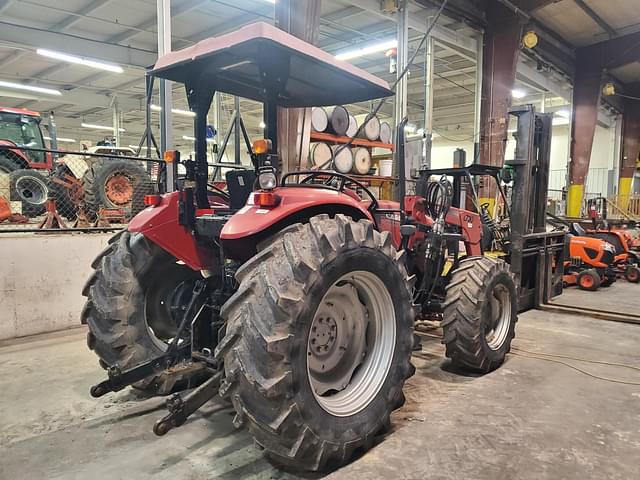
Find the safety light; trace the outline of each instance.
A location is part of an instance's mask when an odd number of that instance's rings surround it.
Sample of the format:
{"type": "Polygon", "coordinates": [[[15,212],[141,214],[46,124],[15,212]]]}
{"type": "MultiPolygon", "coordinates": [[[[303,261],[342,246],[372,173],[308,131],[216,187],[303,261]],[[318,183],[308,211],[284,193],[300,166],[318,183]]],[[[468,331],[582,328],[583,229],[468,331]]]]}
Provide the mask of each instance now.
{"type": "Polygon", "coordinates": [[[258,179],[260,188],[264,190],[271,190],[277,186],[277,180],[274,172],[272,168],[268,168],[270,169],[265,169],[259,173],[258,179]]]}
{"type": "Polygon", "coordinates": [[[173,163],[178,161],[179,159],[179,152],[175,150],[167,150],[169,151],[165,151],[163,157],[165,162],[169,163],[173,163]]]}
{"type": "Polygon", "coordinates": [[[255,141],[254,140],[252,147],[254,154],[260,155],[266,153],[270,151],[272,147],[272,143],[271,140],[265,139],[260,139],[255,141]]]}
{"type": "Polygon", "coordinates": [[[538,43],[538,37],[534,30],[530,30],[525,33],[525,34],[522,39],[522,42],[525,47],[529,49],[532,49],[536,47],[538,43]]]}
{"type": "Polygon", "coordinates": [[[268,208],[276,207],[280,201],[280,197],[272,192],[253,192],[253,203],[259,207],[268,208]]]}
{"type": "Polygon", "coordinates": [[[145,195],[144,198],[144,205],[147,206],[156,206],[160,204],[161,202],[161,196],[159,195],[145,195]]]}
{"type": "Polygon", "coordinates": [[[603,86],[602,91],[604,96],[612,96],[616,94],[615,87],[614,83],[608,82],[603,86]]]}

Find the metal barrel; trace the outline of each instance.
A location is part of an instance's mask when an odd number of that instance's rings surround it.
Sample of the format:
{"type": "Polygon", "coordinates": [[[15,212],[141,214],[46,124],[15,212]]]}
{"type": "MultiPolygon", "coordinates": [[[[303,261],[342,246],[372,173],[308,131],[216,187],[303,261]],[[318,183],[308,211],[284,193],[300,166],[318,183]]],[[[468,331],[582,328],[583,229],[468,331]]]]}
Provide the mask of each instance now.
{"type": "Polygon", "coordinates": [[[372,164],[371,154],[368,148],[361,147],[357,147],[352,149],[353,161],[353,172],[357,174],[364,175],[368,174],[372,164]]]}
{"type": "Polygon", "coordinates": [[[345,136],[349,127],[349,114],[346,108],[340,105],[333,108],[328,116],[328,125],[327,130],[330,132],[340,136],[345,136]]]}
{"type": "Polygon", "coordinates": [[[380,131],[379,138],[381,142],[389,144],[392,142],[392,130],[390,125],[386,122],[382,122],[380,125],[380,131]]]}
{"type": "Polygon", "coordinates": [[[318,142],[311,145],[309,158],[314,166],[319,167],[328,168],[333,155],[331,147],[327,144],[322,142],[318,142]]]}
{"type": "Polygon", "coordinates": [[[318,132],[322,132],[326,131],[328,124],[328,117],[327,113],[325,109],[321,107],[313,107],[311,111],[311,126],[314,131],[318,132]]]}
{"type": "Polygon", "coordinates": [[[381,125],[379,120],[377,116],[370,114],[364,119],[364,127],[361,128],[360,132],[359,137],[372,141],[378,140],[380,136],[380,131],[381,125]]]}
{"type": "Polygon", "coordinates": [[[333,151],[334,159],[333,157],[334,168],[337,172],[345,174],[351,172],[354,162],[352,152],[350,148],[343,145],[335,145],[331,147],[333,151]]]}

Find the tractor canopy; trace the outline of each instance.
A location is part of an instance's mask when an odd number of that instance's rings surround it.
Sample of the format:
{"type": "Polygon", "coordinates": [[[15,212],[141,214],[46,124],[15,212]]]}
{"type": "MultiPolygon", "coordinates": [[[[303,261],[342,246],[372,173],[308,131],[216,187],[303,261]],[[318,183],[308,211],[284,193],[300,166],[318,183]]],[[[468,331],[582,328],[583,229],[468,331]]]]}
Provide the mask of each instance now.
{"type": "Polygon", "coordinates": [[[188,89],[209,89],[261,102],[268,102],[280,107],[300,107],[325,106],[358,102],[394,95],[385,81],[355,66],[335,59],[332,55],[269,24],[260,22],[249,25],[231,33],[203,40],[190,47],[164,55],[159,59],[151,72],[153,76],[185,84],[188,89]]]}

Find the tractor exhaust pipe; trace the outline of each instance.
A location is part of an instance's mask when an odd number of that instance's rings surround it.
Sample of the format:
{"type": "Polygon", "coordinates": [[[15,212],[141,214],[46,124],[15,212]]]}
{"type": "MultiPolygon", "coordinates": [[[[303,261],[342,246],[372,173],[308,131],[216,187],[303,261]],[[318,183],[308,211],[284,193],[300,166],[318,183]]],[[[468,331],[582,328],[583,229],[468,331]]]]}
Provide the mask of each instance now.
{"type": "Polygon", "coordinates": [[[399,195],[400,211],[400,225],[405,224],[405,207],[406,185],[405,147],[406,138],[405,135],[405,127],[408,121],[408,117],[404,117],[397,126],[396,135],[396,145],[395,151],[396,163],[398,171],[398,175],[399,187],[398,191],[399,195]]]}

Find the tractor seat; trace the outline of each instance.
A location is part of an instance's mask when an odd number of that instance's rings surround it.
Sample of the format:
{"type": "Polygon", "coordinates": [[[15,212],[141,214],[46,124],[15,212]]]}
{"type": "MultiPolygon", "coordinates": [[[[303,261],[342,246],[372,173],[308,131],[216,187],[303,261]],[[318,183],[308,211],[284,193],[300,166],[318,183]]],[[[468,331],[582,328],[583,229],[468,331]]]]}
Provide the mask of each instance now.
{"type": "Polygon", "coordinates": [[[586,232],[582,226],[579,223],[575,222],[571,224],[571,232],[578,236],[586,236],[586,232]]]}
{"type": "Polygon", "coordinates": [[[256,178],[255,172],[251,170],[229,170],[225,175],[229,197],[230,197],[230,208],[234,210],[240,210],[246,203],[249,196],[253,190],[254,183],[256,178]]]}

